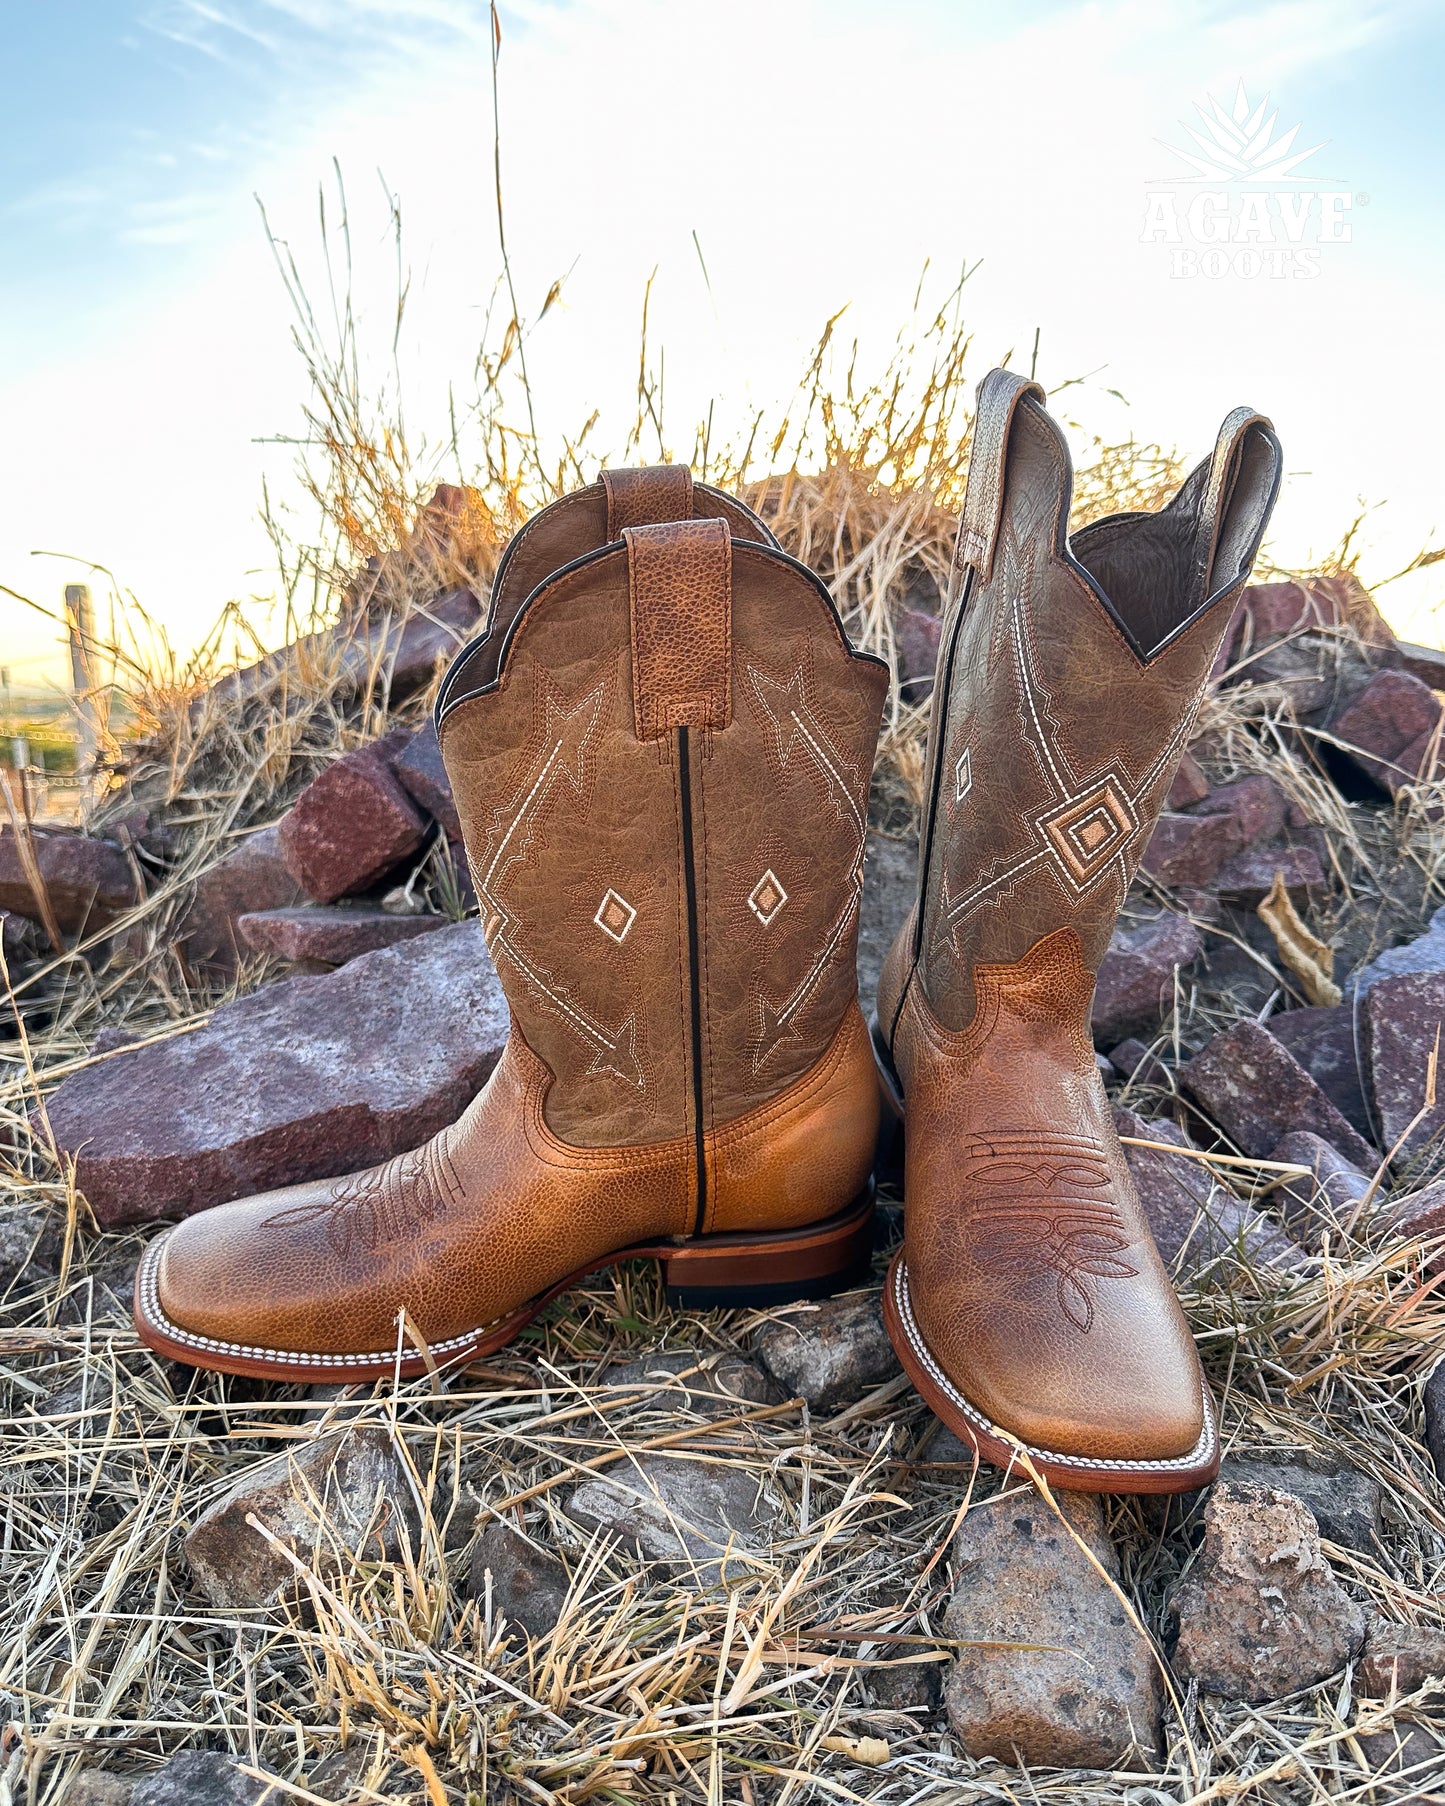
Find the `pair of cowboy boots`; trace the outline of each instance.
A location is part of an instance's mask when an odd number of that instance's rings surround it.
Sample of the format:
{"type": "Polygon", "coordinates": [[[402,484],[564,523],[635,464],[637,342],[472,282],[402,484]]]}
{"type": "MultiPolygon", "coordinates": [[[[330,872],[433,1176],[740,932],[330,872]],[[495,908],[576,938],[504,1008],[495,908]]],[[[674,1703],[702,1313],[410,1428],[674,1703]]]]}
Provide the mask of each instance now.
{"type": "Polygon", "coordinates": [[[1243,409],[1227,419],[1215,451],[1161,513],[1113,516],[1069,537],[1070,458],[1038,386],[997,370],[981,386],[966,502],[934,693],[917,906],[886,960],[870,1042],[857,999],[855,961],[869,782],[889,671],[850,645],[827,591],[742,504],[673,467],[613,473],[536,515],[511,541],[497,573],[485,632],[456,657],[437,698],[437,723],[491,952],[513,1013],[510,1041],[488,1084],[457,1123],[417,1151],[346,1179],[302,1185],[208,1210],[153,1242],[137,1276],[136,1323],[153,1349],[205,1368],[316,1381],[462,1363],[502,1346],[582,1274],[625,1259],[657,1259],[673,1301],[705,1307],[824,1297],[867,1272],[880,1107],[906,1121],[905,1241],[888,1277],[884,1311],[901,1361],[939,1417],[990,1461],[1027,1463],[1056,1485],[1111,1491],[1178,1491],[1211,1478],[1220,1458],[1213,1409],[1192,1339],[1149,1234],[1113,1127],[1088,1032],[1094,978],[1128,885],[1165,798],[1279,484],[1280,450],[1267,421],[1243,409]]]}

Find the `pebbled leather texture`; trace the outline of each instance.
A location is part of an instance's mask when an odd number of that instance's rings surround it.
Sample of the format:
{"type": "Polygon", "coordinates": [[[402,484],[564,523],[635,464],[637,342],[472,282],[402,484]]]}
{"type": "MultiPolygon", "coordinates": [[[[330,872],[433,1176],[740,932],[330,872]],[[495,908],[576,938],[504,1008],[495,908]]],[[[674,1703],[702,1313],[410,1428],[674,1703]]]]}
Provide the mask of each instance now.
{"type": "Polygon", "coordinates": [[[1066,1455],[1147,1463],[1181,1456],[1198,1444],[1205,1422],[1204,1384],[1191,1338],[1141,1213],[1094,1061],[1088,1021],[1096,974],[1132,877],[1172,782],[1238,591],[1248,576],[1279,482],[1279,448],[1267,421],[1245,409],[1230,417],[1215,452],[1161,514],[1114,517],[1066,538],[1072,477],[1065,441],[1029,385],[998,371],[985,381],[969,481],[967,580],[945,623],[931,730],[919,904],[883,964],[877,1016],[906,1106],[906,1265],[912,1314],[933,1358],[958,1390],[1008,1434],[1066,1455]]]}
{"type": "Polygon", "coordinates": [[[361,1360],[395,1348],[401,1306],[427,1344],[443,1353],[609,1254],[643,1241],[736,1231],[765,1237],[821,1222],[848,1208],[868,1187],[879,1111],[874,1061],[856,998],[856,941],[867,793],[888,673],[881,661],[852,651],[821,584],[771,546],[733,538],[723,516],[623,528],[623,541],[588,553],[534,586],[487,686],[445,711],[439,728],[490,948],[514,1018],[507,1050],[487,1086],[459,1120],[419,1150],[357,1174],[219,1206],[182,1223],[147,1260],[137,1302],[140,1332],[184,1358],[303,1364],[306,1356],[361,1360]]]}
{"type": "Polygon", "coordinates": [[[694,515],[694,485],[691,471],[686,466],[661,465],[656,466],[603,471],[601,479],[607,502],[606,539],[610,542],[621,538],[627,529],[659,523],[690,521],[694,515]]]}

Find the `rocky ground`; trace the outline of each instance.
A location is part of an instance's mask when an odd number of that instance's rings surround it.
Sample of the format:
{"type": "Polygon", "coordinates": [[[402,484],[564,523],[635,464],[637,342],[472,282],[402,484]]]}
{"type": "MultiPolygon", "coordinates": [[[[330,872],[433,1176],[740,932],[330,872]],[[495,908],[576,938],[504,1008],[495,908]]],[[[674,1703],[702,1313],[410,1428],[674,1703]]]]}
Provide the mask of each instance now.
{"type": "MultiPolygon", "coordinates": [[[[380,572],[337,627],[160,712],[85,831],[0,830],[0,905],[13,1014],[0,1043],[0,1386],[4,1386],[0,1785],[9,1797],[138,1806],[272,1800],[1161,1800],[1445,1798],[1445,1492],[1442,1260],[1445,1178],[1435,1052],[1445,1011],[1444,655],[1399,643],[1349,574],[1255,586],[1100,977],[1094,1037],[1137,1182],[1223,1408],[1225,1471],[1209,1493],[1171,1501],[1049,1496],[974,1464],[903,1381],[880,1323],[878,1286],[901,1206],[888,1194],[873,1285],[827,1304],[685,1318],[668,1311],[649,1268],[601,1277],[557,1305],[515,1346],[459,1375],[360,1390],[269,1386],[195,1374],[142,1351],[128,1321],[128,1283],[153,1221],[409,1148],[457,1113],[499,1055],[507,1017],[475,918],[450,794],[424,710],[440,664],[477,619],[482,566],[393,605],[380,572]]],[[[859,974],[865,998],[915,882],[917,790],[945,529],[893,542],[884,608],[853,609],[854,628],[893,657],[898,678],[876,785],[859,974]]],[[[763,494],[790,546],[815,551],[812,503],[763,494]]],[[[432,506],[439,542],[466,500],[449,491],[432,506]]]]}

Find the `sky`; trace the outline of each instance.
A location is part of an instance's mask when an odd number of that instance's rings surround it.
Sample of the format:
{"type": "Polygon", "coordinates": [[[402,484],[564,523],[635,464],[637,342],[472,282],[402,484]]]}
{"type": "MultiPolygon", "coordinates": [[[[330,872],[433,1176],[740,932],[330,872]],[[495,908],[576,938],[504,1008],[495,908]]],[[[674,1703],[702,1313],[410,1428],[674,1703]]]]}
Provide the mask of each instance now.
{"type": "MultiPolygon", "coordinates": [[[[649,342],[664,354],[671,449],[687,455],[693,422],[713,410],[719,436],[791,392],[825,320],[840,309],[864,370],[880,368],[919,291],[940,299],[962,268],[977,374],[1009,354],[1056,388],[1081,433],[1155,440],[1202,457],[1224,413],[1244,401],[1276,420],[1289,473],[1269,552],[1287,568],[1324,556],[1363,509],[1361,575],[1379,584],[1445,535],[1442,471],[1445,140],[1436,109],[1445,66],[1445,10],[1424,0],[1021,0],[1008,8],[975,0],[731,0],[726,8],[683,0],[527,0],[501,6],[501,158],[507,240],[521,312],[533,319],[555,278],[563,295],[527,341],[540,433],[554,443],[597,412],[593,448],[618,452],[633,414],[642,297],[651,277],[649,342]]],[[[412,447],[445,480],[450,405],[470,393],[476,352],[500,279],[488,14],[479,0],[0,0],[0,586],[54,609],[68,580],[134,597],[180,648],[197,641],[228,601],[245,602],[263,637],[281,631],[274,558],[259,516],[263,497],[303,534],[311,520],[293,472],[306,382],[261,208],[327,320],[321,200],[334,254],[344,186],[364,389],[400,384],[412,447]],[[409,300],[395,348],[398,206],[409,300]]],[[[60,677],[54,622],[0,593],[0,658],[20,686],[60,677]]],[[[1399,631],[1439,645],[1445,630],[1445,563],[1378,591],[1399,631]]]]}

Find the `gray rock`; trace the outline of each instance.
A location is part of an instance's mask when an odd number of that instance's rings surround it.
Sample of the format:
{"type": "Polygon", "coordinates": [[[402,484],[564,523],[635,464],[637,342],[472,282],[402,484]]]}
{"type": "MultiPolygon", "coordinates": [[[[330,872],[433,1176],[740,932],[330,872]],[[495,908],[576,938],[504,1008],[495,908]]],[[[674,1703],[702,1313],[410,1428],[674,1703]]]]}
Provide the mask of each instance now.
{"type": "Polygon", "coordinates": [[[232,975],[248,951],[236,925],[246,913],[288,907],[305,901],[304,893],[282,858],[278,825],[274,824],[249,835],[199,877],[191,900],[181,916],[176,930],[187,964],[202,975],[220,980],[232,975]]]}
{"type": "Polygon", "coordinates": [[[1356,1669],[1356,1691],[1368,1697],[1383,1698],[1414,1693],[1428,1681],[1445,1679],[1445,1630],[1394,1623],[1374,1613],[1370,1614],[1365,1648],[1356,1669]]]}
{"type": "Polygon", "coordinates": [[[781,1400],[782,1395],[755,1363],[735,1354],[673,1349],[654,1353],[607,1369],[597,1385],[604,1392],[625,1392],[657,1409],[682,1407],[705,1416],[722,1417],[781,1400]]]}
{"type": "MultiPolygon", "coordinates": [[[[943,1695],[950,1725],[971,1756],[1032,1765],[1108,1768],[1122,1764],[1135,1749],[1151,1762],[1159,1750],[1162,1690],[1154,1651],[1131,1623],[1122,1604],[1051,1509],[1032,1491],[974,1504],[956,1535],[952,1552],[957,1584],[944,1619],[945,1635],[985,1645],[961,1649],[943,1695]]],[[[1056,1493],[1065,1516],[1113,1579],[1119,1577],[1119,1560],[1105,1530],[1102,1506],[1094,1494],[1056,1493]]]]}
{"type": "Polygon", "coordinates": [[[1445,970],[1445,906],[1433,912],[1426,931],[1410,941],[1384,951],[1352,973],[1344,986],[1348,995],[1363,996],[1379,979],[1418,972],[1436,972],[1445,970]]]}
{"type": "Polygon", "coordinates": [[[868,1693],[876,1709],[907,1714],[920,1718],[931,1718],[940,1706],[943,1684],[941,1663],[906,1662],[899,1659],[905,1651],[895,1646],[886,1646],[878,1651],[878,1665],[868,1667],[865,1678],[868,1693]]]}
{"type": "Polygon", "coordinates": [[[64,1784],[58,1797],[57,1806],[128,1806],[140,1777],[134,1774],[121,1774],[99,1769],[84,1769],[73,1773],[64,1784]]]}
{"type": "Polygon", "coordinates": [[[578,1485],[565,1506],[566,1514],[584,1529],[604,1532],[631,1544],[648,1560],[686,1564],[706,1587],[752,1572],[778,1514],[744,1469],[648,1451],[578,1485]]]}
{"type": "Polygon", "coordinates": [[[38,1204],[21,1204],[0,1209],[0,1295],[7,1293],[18,1283],[28,1285],[53,1277],[57,1271],[63,1243],[63,1231],[53,1212],[38,1204]]]}
{"type": "Polygon", "coordinates": [[[359,958],[331,974],[288,979],[218,1009],[204,1028],[145,1047],[72,1075],[48,1100],[47,1114],[61,1153],[76,1157],[78,1186],[105,1225],[194,1212],[217,1202],[309,1179],[340,1175],[419,1145],[458,1115],[487,1078],[505,1043],[510,1016],[478,923],[470,920],[359,958]]]}
{"type": "Polygon", "coordinates": [[[1327,1234],[1332,1246],[1339,1249],[1345,1225],[1354,1221],[1357,1209],[1368,1193],[1372,1178],[1320,1137],[1307,1131],[1296,1131],[1284,1136],[1271,1153],[1270,1160],[1308,1166],[1314,1177],[1287,1179],[1272,1196],[1290,1235],[1303,1246],[1318,1252],[1327,1234]]]}
{"type": "Polygon", "coordinates": [[[1200,1554],[1175,1593],[1170,1609],[1179,1631],[1173,1659],[1176,1672],[1208,1692],[1257,1703],[1277,1699],[1334,1675],[1362,1647],[1366,1626],[1364,1609],[1341,1589],[1320,1549],[1316,1520],[1298,1497],[1260,1485],[1217,1483],[1205,1510],[1205,1540],[1200,1554]]]}
{"type": "Polygon", "coordinates": [[[1348,1159],[1362,1167],[1372,1164],[1372,1150],[1349,1124],[1292,1054],[1262,1024],[1245,1019],[1216,1035],[1180,1072],[1180,1083],[1246,1155],[1263,1158],[1292,1130],[1308,1130],[1329,1142],[1348,1159]]]}
{"type": "Polygon", "coordinates": [[[1101,1047],[1112,1047],[1128,1037],[1156,1031],[1166,1010],[1172,1007],[1176,972],[1196,959],[1203,948],[1199,932],[1187,918],[1167,912],[1155,920],[1136,925],[1117,927],[1099,968],[1091,1014],[1092,1037],[1101,1047]]]}
{"type": "Polygon", "coordinates": [[[570,1578],[558,1557],[538,1548],[510,1524],[495,1519],[485,1527],[475,1547],[469,1572],[472,1597],[482,1602],[487,1596],[489,1578],[494,1618],[501,1613],[533,1640],[547,1636],[556,1626],[570,1589],[570,1578]]]}
{"type": "Polygon", "coordinates": [[[919,852],[916,840],[900,840],[874,830],[868,835],[865,859],[865,878],[859,923],[858,950],[859,999],[866,1017],[873,1009],[883,960],[912,908],[917,894],[919,852]]]}
{"type": "Polygon", "coordinates": [[[275,1800],[275,1788],[245,1773],[234,1759],[214,1751],[185,1751],[175,1756],[160,1769],[138,1780],[130,1794],[130,1806],[253,1806],[265,1795],[275,1800]]]}
{"type": "Polygon", "coordinates": [[[1381,1489],[1373,1479],[1353,1467],[1297,1460],[1278,1460],[1262,1457],[1228,1455],[1223,1462],[1220,1479],[1225,1484],[1250,1484],[1287,1493],[1303,1502],[1314,1517],[1320,1534],[1331,1543],[1374,1556],[1381,1533],[1381,1489]]]}
{"type": "Polygon", "coordinates": [[[388,1436],[382,1430],[347,1426],[260,1461],[242,1473],[226,1494],[206,1509],[185,1540],[185,1552],[198,1587],[215,1607],[226,1609],[266,1607],[298,1583],[295,1568],[276,1547],[245,1520],[252,1515],[314,1572],[334,1571],[338,1550],[367,1561],[394,1561],[416,1535],[416,1511],[407,1473],[388,1436]]]}
{"type": "Polygon", "coordinates": [[[763,1368],[788,1397],[801,1397],[815,1410],[825,1411],[860,1396],[866,1391],[894,1377],[901,1369],[884,1326],[880,1294],[871,1291],[797,1308],[765,1325],[758,1335],[754,1350],[763,1368]]]}

